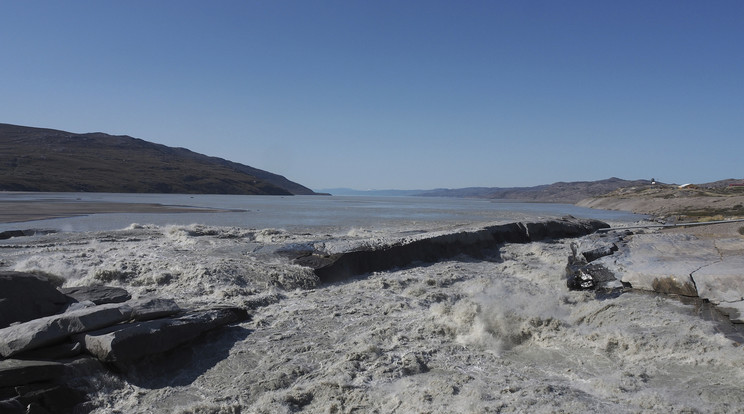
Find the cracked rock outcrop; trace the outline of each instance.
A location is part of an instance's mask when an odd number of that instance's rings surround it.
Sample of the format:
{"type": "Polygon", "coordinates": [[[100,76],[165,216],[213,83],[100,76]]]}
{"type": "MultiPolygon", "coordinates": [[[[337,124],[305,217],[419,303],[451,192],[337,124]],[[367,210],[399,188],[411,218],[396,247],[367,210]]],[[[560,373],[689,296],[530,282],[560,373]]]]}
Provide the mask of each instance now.
{"type": "Polygon", "coordinates": [[[593,235],[582,240],[582,246],[577,245],[567,267],[569,289],[592,289],[596,287],[617,287],[616,282],[636,289],[701,298],[709,301],[715,305],[735,323],[744,323],[744,238],[702,238],[682,233],[646,232],[635,234],[625,233],[613,235],[593,235]],[[594,260],[582,260],[580,256],[582,252],[590,253],[594,260]],[[594,258],[596,252],[612,253],[594,258]],[[608,281],[608,274],[615,280],[608,281]]]}

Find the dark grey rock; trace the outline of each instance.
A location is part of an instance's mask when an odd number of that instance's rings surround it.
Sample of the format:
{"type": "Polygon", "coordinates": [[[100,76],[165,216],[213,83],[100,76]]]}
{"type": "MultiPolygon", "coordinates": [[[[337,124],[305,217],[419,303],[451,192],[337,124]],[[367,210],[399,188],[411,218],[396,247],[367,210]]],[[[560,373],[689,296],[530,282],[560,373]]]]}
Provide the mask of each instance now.
{"type": "Polygon", "coordinates": [[[26,414],[26,407],[21,403],[17,397],[9,399],[0,401],[0,413],[7,414],[26,414]]]}
{"type": "Polygon", "coordinates": [[[41,361],[12,359],[0,360],[0,387],[15,386],[38,382],[54,380],[60,378],[65,372],[65,365],[54,361],[41,361]]]}
{"type": "Polygon", "coordinates": [[[120,303],[131,299],[131,295],[123,288],[106,286],[82,286],[78,287],[59,288],[61,292],[79,302],[90,301],[97,305],[112,303],[120,303]]]}
{"type": "Polygon", "coordinates": [[[582,253],[587,262],[592,262],[602,257],[608,256],[613,254],[614,252],[618,251],[617,245],[613,244],[599,247],[582,253]]]}
{"type": "Polygon", "coordinates": [[[48,346],[20,353],[17,356],[24,359],[43,360],[58,360],[76,357],[83,352],[82,346],[76,342],[67,342],[56,345],[48,346]]]}
{"type": "Polygon", "coordinates": [[[5,400],[13,398],[17,396],[17,392],[15,391],[15,387],[11,387],[5,386],[7,387],[0,387],[0,400],[5,400]]]}
{"type": "Polygon", "coordinates": [[[560,219],[529,223],[512,223],[485,227],[478,230],[447,234],[413,241],[363,249],[338,254],[328,255],[318,252],[295,259],[295,263],[313,268],[321,282],[333,282],[343,280],[353,276],[404,266],[417,261],[434,262],[464,254],[479,257],[489,250],[493,249],[506,242],[519,243],[552,239],[583,236],[602,228],[609,228],[608,224],[595,220],[583,220],[570,217],[560,219]]]}
{"type": "Polygon", "coordinates": [[[164,352],[170,350],[195,338],[205,332],[221,326],[245,320],[248,316],[244,310],[233,308],[202,311],[176,318],[168,318],[121,325],[79,335],[77,338],[88,352],[95,356],[101,361],[115,363],[122,369],[126,363],[138,360],[147,356],[164,352]]]}
{"type": "Polygon", "coordinates": [[[578,253],[578,245],[572,242],[571,247],[572,253],[568,258],[568,262],[566,267],[567,283],[567,287],[572,290],[591,290],[599,288],[612,289],[622,286],[614,272],[610,270],[602,263],[596,262],[597,259],[611,255],[618,250],[616,245],[599,247],[588,252],[578,253]]]}
{"type": "Polygon", "coordinates": [[[15,322],[24,322],[41,317],[52,315],[62,312],[71,301],[68,297],[63,294],[45,277],[27,273],[8,271],[1,271],[0,276],[0,328],[4,328],[15,322]]]}
{"type": "Polygon", "coordinates": [[[579,254],[577,244],[572,242],[570,246],[572,253],[568,258],[568,262],[566,267],[567,287],[572,290],[591,290],[596,288],[596,283],[590,274],[586,273],[583,269],[588,264],[585,258],[579,254]]]}
{"type": "Polygon", "coordinates": [[[15,237],[20,237],[31,236],[39,234],[39,235],[55,233],[57,231],[55,230],[28,229],[23,230],[12,230],[4,231],[0,232],[0,240],[9,239],[15,237]]]}
{"type": "MultiPolygon", "coordinates": [[[[27,408],[26,414],[52,414],[47,410],[39,404],[38,404],[34,402],[34,403],[29,404],[27,408]]],[[[56,411],[61,414],[63,412],[61,411],[56,411]]]]}
{"type": "Polygon", "coordinates": [[[86,400],[85,394],[79,391],[62,384],[41,384],[32,386],[16,387],[19,394],[18,400],[29,407],[27,413],[42,413],[47,412],[52,413],[68,413],[72,411],[72,408],[86,400]]]}
{"type": "Polygon", "coordinates": [[[142,298],[129,301],[126,304],[132,308],[132,319],[139,321],[143,321],[147,320],[160,318],[174,315],[181,312],[181,308],[177,305],[175,301],[171,299],[153,298],[142,298]]]}
{"type": "Polygon", "coordinates": [[[106,304],[45,317],[0,329],[0,355],[7,357],[23,352],[62,342],[74,334],[98,329],[131,319],[132,310],[129,306],[121,304],[106,304]]]}

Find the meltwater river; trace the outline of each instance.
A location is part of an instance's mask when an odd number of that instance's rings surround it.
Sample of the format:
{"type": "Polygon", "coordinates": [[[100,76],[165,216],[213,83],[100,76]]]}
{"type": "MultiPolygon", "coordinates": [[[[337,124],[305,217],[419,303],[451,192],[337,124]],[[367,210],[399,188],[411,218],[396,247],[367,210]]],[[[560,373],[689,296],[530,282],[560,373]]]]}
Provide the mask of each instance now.
{"type": "Polygon", "coordinates": [[[44,201],[102,201],[155,203],[238,210],[218,213],[139,214],[97,214],[72,218],[3,224],[0,229],[57,229],[61,232],[0,240],[0,269],[39,272],[63,278],[66,286],[105,284],[126,288],[135,298],[151,295],[174,299],[184,310],[228,305],[249,309],[253,319],[199,339],[164,360],[140,365],[125,373],[93,373],[85,379],[92,413],[494,413],[639,413],[728,413],[744,411],[744,354],[740,345],[720,332],[718,323],[699,317],[699,306],[662,295],[634,292],[599,298],[592,292],[568,291],[564,275],[571,239],[502,245],[489,257],[477,258],[463,256],[362,275],[339,283],[321,284],[311,271],[288,260],[279,252],[310,247],[322,251],[378,243],[494,222],[529,221],[568,215],[620,223],[639,220],[640,216],[579,208],[570,205],[507,203],[484,200],[425,198],[208,196],[103,194],[2,194],[5,199],[44,201]]]}

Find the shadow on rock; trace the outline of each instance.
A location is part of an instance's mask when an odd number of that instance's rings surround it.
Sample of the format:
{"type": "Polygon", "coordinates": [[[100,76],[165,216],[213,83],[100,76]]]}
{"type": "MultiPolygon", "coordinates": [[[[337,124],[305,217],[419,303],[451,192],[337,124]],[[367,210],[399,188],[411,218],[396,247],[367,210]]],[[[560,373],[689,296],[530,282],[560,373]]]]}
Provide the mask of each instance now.
{"type": "Polygon", "coordinates": [[[187,344],[162,354],[151,356],[127,365],[123,377],[129,382],[139,387],[151,389],[158,389],[166,387],[183,386],[191,384],[200,376],[220,362],[228,357],[234,344],[247,338],[252,330],[236,326],[224,328],[200,337],[187,344]]]}

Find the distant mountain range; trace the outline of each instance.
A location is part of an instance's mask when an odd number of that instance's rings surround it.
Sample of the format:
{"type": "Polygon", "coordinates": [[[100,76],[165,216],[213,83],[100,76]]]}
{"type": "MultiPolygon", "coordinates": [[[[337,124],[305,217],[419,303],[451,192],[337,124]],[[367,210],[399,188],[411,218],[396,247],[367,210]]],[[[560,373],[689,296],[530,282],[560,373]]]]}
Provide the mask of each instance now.
{"type": "Polygon", "coordinates": [[[153,193],[282,195],[304,195],[317,194],[310,189],[279,175],[223,159],[199,154],[184,148],[174,148],[126,136],[115,136],[102,133],[77,134],[63,131],[5,124],[0,124],[0,191],[86,192],[153,193]]]}
{"type": "Polygon", "coordinates": [[[513,187],[505,188],[493,187],[489,188],[481,187],[466,188],[449,190],[450,189],[433,190],[422,193],[423,196],[457,197],[469,197],[540,202],[569,203],[573,204],[585,198],[606,194],[619,188],[651,185],[651,180],[626,180],[613,177],[608,179],[593,181],[563,182],[529,187],[513,187]]]}
{"type": "Polygon", "coordinates": [[[349,188],[329,188],[327,189],[319,189],[318,192],[325,193],[337,196],[419,196],[428,190],[396,190],[392,189],[386,190],[357,190],[349,188]]]}
{"type": "Polygon", "coordinates": [[[586,198],[606,194],[619,188],[651,185],[651,180],[625,180],[613,177],[608,179],[596,181],[565,182],[529,187],[474,187],[455,189],[414,190],[372,190],[362,191],[343,188],[318,190],[335,195],[400,196],[458,197],[498,199],[535,202],[574,203],[586,198]]]}

